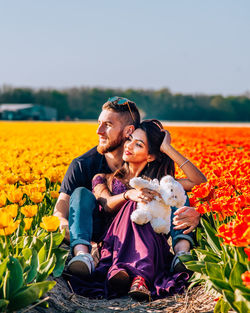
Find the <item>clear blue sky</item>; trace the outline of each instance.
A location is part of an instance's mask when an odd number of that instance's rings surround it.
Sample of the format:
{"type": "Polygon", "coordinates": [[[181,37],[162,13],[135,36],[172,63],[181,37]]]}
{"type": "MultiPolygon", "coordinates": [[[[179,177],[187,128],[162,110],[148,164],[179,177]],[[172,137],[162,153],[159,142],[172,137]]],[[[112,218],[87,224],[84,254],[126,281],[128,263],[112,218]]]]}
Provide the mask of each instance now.
{"type": "Polygon", "coordinates": [[[170,0],[35,0],[0,0],[0,86],[6,84],[14,86],[47,87],[60,88],[78,86],[93,86],[156,89],[167,87],[173,92],[236,95],[250,91],[250,1],[246,0],[170,0]]]}

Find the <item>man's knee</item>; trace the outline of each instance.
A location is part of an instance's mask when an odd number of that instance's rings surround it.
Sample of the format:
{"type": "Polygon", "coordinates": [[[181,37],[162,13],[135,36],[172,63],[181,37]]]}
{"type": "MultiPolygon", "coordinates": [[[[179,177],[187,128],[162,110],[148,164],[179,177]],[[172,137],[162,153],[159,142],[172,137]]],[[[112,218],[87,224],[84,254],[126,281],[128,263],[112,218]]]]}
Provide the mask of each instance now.
{"type": "Polygon", "coordinates": [[[70,209],[76,210],[79,209],[84,210],[82,209],[88,210],[92,212],[96,205],[96,200],[94,196],[91,191],[84,187],[79,187],[75,189],[70,198],[70,209]]]}

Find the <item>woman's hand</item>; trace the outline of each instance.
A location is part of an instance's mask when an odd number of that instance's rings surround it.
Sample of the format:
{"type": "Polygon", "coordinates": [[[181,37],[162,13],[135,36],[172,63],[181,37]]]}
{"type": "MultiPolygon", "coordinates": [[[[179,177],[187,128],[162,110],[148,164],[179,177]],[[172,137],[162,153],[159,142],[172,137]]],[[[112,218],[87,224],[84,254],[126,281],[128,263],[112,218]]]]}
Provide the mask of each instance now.
{"type": "Polygon", "coordinates": [[[142,202],[146,203],[152,201],[156,196],[161,197],[161,195],[155,191],[148,189],[144,188],[146,189],[137,190],[139,189],[131,189],[126,192],[126,199],[127,199],[138,202],[142,202]]]}
{"type": "Polygon", "coordinates": [[[161,131],[165,133],[165,136],[161,145],[160,150],[161,152],[166,153],[167,149],[170,145],[171,143],[171,137],[170,133],[166,130],[163,130],[161,131]]]}

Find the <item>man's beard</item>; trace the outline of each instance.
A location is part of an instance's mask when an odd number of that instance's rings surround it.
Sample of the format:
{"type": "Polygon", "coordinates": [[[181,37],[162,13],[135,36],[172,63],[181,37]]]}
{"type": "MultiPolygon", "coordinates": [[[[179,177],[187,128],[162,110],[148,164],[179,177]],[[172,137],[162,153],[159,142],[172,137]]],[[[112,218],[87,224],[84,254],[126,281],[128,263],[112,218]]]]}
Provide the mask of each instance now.
{"type": "Polygon", "coordinates": [[[99,145],[97,147],[97,151],[101,154],[106,154],[104,153],[112,152],[121,146],[124,142],[124,138],[122,138],[122,130],[115,141],[109,142],[109,141],[104,145],[100,145],[100,142],[99,145]]]}

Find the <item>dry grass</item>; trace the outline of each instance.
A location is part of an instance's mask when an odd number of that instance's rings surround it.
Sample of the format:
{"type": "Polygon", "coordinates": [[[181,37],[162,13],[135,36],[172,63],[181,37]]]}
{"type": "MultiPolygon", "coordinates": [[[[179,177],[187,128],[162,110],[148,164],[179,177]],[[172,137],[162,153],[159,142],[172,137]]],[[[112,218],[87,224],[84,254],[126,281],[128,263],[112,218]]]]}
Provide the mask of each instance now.
{"type": "MultiPolygon", "coordinates": [[[[205,291],[204,287],[200,286],[196,287],[189,291],[187,291],[181,295],[177,295],[158,300],[153,301],[149,303],[141,303],[131,299],[129,296],[110,300],[103,299],[99,300],[91,299],[77,295],[73,291],[70,285],[62,278],[56,278],[57,285],[47,294],[48,297],[49,309],[39,306],[30,306],[18,312],[23,313],[29,312],[32,313],[50,313],[54,312],[67,313],[113,313],[120,312],[127,313],[125,312],[140,313],[144,312],[151,313],[163,312],[168,313],[192,313],[196,312],[205,313],[212,313],[216,303],[213,296],[208,295],[205,291]]],[[[98,260],[98,247],[94,244],[92,252],[94,258],[97,263],[98,260]]],[[[68,249],[67,245],[63,245],[64,248],[68,249]]],[[[71,258],[70,254],[66,263],[71,258]]]]}
{"type": "Polygon", "coordinates": [[[97,312],[95,313],[126,312],[132,312],[137,313],[142,312],[155,313],[159,312],[174,313],[192,313],[197,312],[208,313],[212,313],[215,305],[214,298],[205,293],[203,286],[196,287],[182,295],[171,296],[164,299],[156,300],[149,303],[143,303],[137,302],[128,297],[124,297],[111,300],[95,300],[76,295],[70,289],[66,282],[61,278],[56,279],[57,284],[49,294],[49,300],[48,298],[49,308],[47,309],[38,306],[27,308],[21,311],[22,313],[27,312],[35,313],[39,312],[44,313],[58,312],[63,313],[90,313],[97,312]]]}

